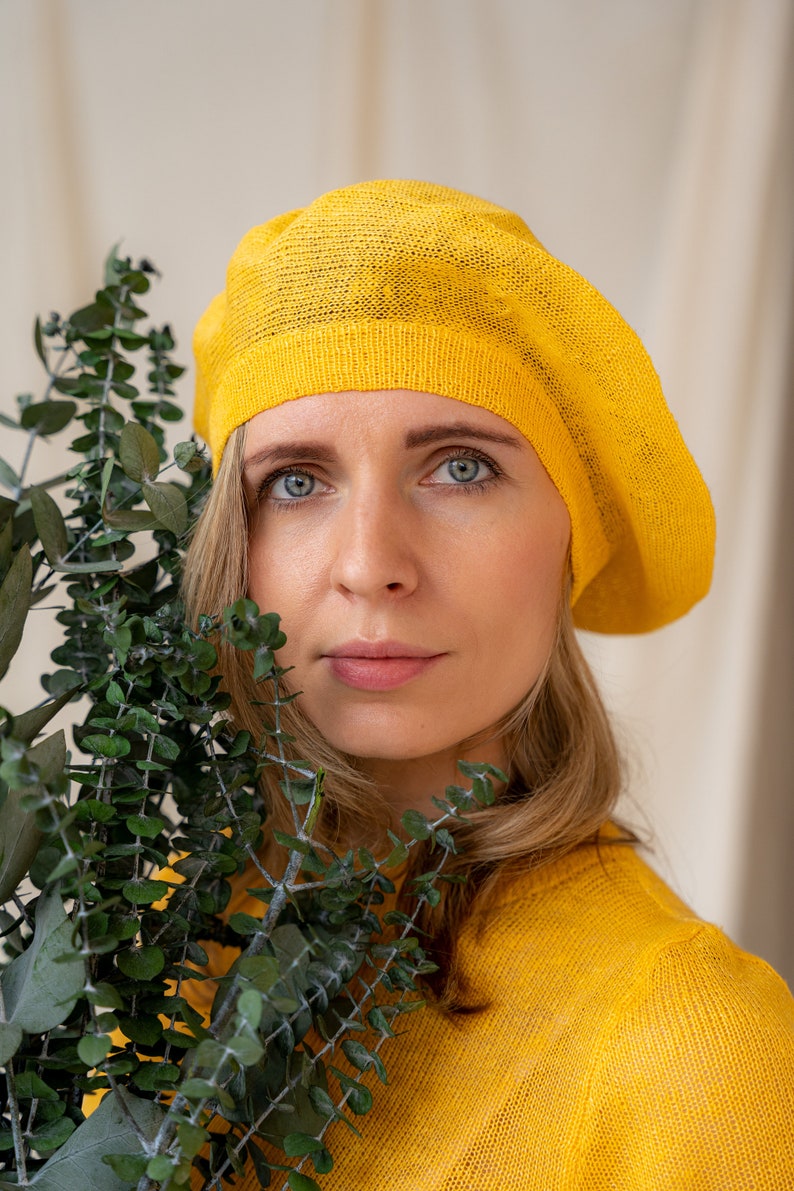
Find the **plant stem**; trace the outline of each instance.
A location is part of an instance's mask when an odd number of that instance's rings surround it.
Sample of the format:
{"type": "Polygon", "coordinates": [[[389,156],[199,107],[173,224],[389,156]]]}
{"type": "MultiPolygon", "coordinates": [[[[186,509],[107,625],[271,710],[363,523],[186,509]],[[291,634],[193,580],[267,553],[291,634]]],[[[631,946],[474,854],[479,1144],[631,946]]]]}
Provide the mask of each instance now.
{"type": "Polygon", "coordinates": [[[27,470],[31,456],[34,443],[37,437],[37,432],[35,428],[29,431],[24,455],[19,474],[19,483],[14,493],[14,498],[20,501],[23,490],[25,474],[27,470]]]}
{"type": "MultiPolygon", "coordinates": [[[[16,1089],[13,1059],[8,1059],[6,1066],[6,1079],[8,1091],[8,1100],[15,1155],[16,1168],[19,1179],[19,1186],[28,1187],[25,1153],[25,1145],[20,1122],[20,1105],[16,1089]]],[[[2,986],[0,986],[0,1017],[6,1021],[5,1007],[2,986]]]]}
{"type": "MultiPolygon", "coordinates": [[[[103,389],[100,400],[99,407],[100,412],[98,430],[98,458],[103,459],[105,455],[105,431],[106,411],[109,400],[110,388],[113,382],[114,369],[113,360],[109,358],[107,373],[104,379],[103,389]]],[[[116,308],[113,325],[113,331],[117,331],[123,320],[121,314],[121,306],[127,299],[130,290],[126,287],[121,287],[119,293],[119,303],[116,308]]]]}

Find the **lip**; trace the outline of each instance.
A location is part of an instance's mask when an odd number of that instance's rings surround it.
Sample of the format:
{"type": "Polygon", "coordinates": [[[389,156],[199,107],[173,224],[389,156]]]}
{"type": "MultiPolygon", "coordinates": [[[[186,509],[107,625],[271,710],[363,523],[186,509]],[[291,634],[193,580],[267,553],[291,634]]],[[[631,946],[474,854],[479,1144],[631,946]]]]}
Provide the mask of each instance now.
{"type": "Polygon", "coordinates": [[[396,689],[419,677],[432,667],[445,655],[426,648],[392,640],[376,642],[358,641],[347,642],[326,651],[323,655],[333,676],[344,685],[355,689],[373,691],[386,691],[396,689]]]}
{"type": "Polygon", "coordinates": [[[323,651],[323,656],[330,657],[338,657],[372,659],[425,658],[440,656],[440,651],[412,645],[395,640],[387,640],[374,642],[362,640],[351,640],[333,648],[323,651]]]}

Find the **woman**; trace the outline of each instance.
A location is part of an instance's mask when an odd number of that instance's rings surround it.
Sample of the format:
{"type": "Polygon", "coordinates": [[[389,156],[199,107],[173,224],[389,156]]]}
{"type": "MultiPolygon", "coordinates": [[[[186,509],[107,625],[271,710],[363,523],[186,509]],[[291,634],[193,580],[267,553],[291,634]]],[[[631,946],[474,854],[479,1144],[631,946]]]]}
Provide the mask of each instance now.
{"type": "MultiPolygon", "coordinates": [[[[456,830],[465,885],[450,885],[428,925],[439,970],[433,1001],[386,1054],[391,1084],[363,1124],[363,1141],[334,1136],[335,1169],[323,1186],[354,1191],[413,1189],[779,1188],[794,1185],[794,1005],[782,980],[684,907],[638,856],[628,834],[610,823],[621,780],[615,740],[572,628],[640,633],[680,617],[708,591],[715,531],[709,495],[667,409],[654,370],[636,336],[593,287],[546,252],[518,217],[487,202],[426,183],[376,182],[337,191],[248,233],[230,262],[226,287],[197,326],[197,428],[211,446],[218,476],[190,555],[186,593],[194,611],[216,608],[244,591],[281,615],[288,642],[278,657],[299,697],[290,709],[295,750],[325,766],[327,794],[319,830],[328,842],[380,844],[406,808],[425,810],[455,777],[459,758],[490,763],[506,774],[494,802],[456,830]]],[[[231,656],[224,663],[238,725],[261,730],[246,670],[231,656]]],[[[270,795],[275,822],[285,811],[277,793],[270,795]]]]}

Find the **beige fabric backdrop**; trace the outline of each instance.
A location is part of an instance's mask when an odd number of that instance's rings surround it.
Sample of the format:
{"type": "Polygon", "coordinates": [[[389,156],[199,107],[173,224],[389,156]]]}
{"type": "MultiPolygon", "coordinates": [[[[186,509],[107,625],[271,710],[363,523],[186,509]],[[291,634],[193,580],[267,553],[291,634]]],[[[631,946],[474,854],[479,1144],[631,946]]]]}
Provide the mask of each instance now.
{"type": "MultiPolygon", "coordinates": [[[[785,0],[478,0],[142,0],[126,5],[89,0],[0,0],[0,163],[2,404],[39,383],[29,335],[33,313],[83,302],[97,283],[104,253],[121,237],[128,252],[149,255],[165,273],[154,300],[156,316],[173,321],[187,361],[191,326],[222,278],[226,259],[246,228],[335,186],[374,176],[422,177],[473,191],[519,210],[546,244],[600,287],[644,337],[658,366],[673,409],[711,487],[718,513],[719,543],[714,592],[687,620],[648,638],[588,643],[630,749],[634,774],[628,813],[654,830],[657,863],[688,900],[794,979],[792,748],[792,580],[790,448],[794,431],[790,411],[794,183],[792,58],[794,8],[785,0]]],[[[0,700],[26,707],[52,642],[43,620],[37,648],[15,670],[0,700]]]]}

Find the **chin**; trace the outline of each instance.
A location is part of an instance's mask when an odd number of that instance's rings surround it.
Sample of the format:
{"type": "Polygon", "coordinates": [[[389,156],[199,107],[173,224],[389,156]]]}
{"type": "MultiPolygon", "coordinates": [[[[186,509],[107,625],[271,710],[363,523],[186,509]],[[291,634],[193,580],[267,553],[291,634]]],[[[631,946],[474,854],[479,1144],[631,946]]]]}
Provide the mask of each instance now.
{"type": "Polygon", "coordinates": [[[386,735],[353,733],[349,734],[323,733],[331,747],[344,754],[362,760],[392,762],[409,762],[444,751],[454,751],[456,745],[438,744],[431,742],[417,741],[415,737],[409,740],[403,741],[392,732],[386,735]]]}
{"type": "Polygon", "coordinates": [[[327,723],[323,722],[325,717],[311,717],[308,708],[303,709],[332,748],[346,755],[364,760],[380,760],[390,762],[408,762],[441,752],[454,751],[463,737],[453,734],[428,733],[426,724],[401,721],[392,708],[380,723],[380,716],[362,721],[362,717],[351,717],[354,722],[345,722],[347,717],[336,716],[327,723]]]}

